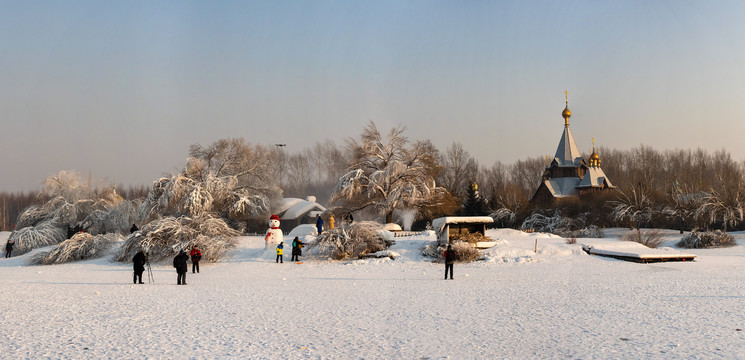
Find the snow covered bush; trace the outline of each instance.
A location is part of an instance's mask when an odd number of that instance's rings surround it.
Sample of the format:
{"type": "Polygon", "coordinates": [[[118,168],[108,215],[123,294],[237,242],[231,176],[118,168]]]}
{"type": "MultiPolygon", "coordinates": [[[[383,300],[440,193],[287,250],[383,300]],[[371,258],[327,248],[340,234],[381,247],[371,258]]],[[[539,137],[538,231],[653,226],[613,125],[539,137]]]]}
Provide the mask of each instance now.
{"type": "Polygon", "coordinates": [[[656,248],[660,246],[664,241],[663,235],[661,231],[655,229],[642,231],[637,229],[637,231],[631,231],[624,234],[621,238],[622,241],[631,241],[639,243],[650,248],[656,248]]]}
{"type": "Polygon", "coordinates": [[[125,239],[122,235],[114,233],[94,236],[88,233],[78,233],[71,238],[64,241],[51,250],[34,254],[31,263],[44,265],[57,264],[94,258],[103,256],[114,244],[125,239]]]}
{"type": "Polygon", "coordinates": [[[560,232],[568,231],[572,224],[572,220],[561,216],[561,212],[557,210],[553,215],[549,216],[536,212],[527,217],[520,227],[521,230],[531,229],[535,231],[557,234],[560,232]]]}
{"type": "Polygon", "coordinates": [[[194,245],[198,245],[203,255],[202,259],[208,261],[217,261],[229,251],[234,248],[237,243],[236,236],[241,235],[233,229],[222,219],[206,214],[202,214],[195,217],[167,217],[153,221],[143,226],[142,230],[127,237],[119,253],[116,257],[116,261],[129,262],[138,251],[144,250],[150,254],[150,260],[159,261],[170,259],[181,250],[188,251],[194,245]]]}
{"type": "Polygon", "coordinates": [[[8,239],[15,243],[13,254],[20,255],[24,254],[34,249],[61,243],[66,237],[66,232],[59,228],[48,223],[44,223],[39,226],[28,226],[16,231],[12,232],[8,239]]]}
{"type": "Polygon", "coordinates": [[[576,230],[567,231],[560,234],[562,237],[589,238],[602,238],[605,236],[602,229],[594,225],[589,225],[591,226],[586,227],[576,230]]]}
{"type": "MultiPolygon", "coordinates": [[[[481,252],[470,243],[463,241],[456,241],[451,241],[452,249],[456,251],[456,261],[461,262],[469,262],[482,259],[481,252]]],[[[436,240],[426,245],[423,251],[424,256],[436,259],[436,261],[444,261],[443,255],[446,250],[447,246],[440,244],[436,240]]]]}
{"type": "Polygon", "coordinates": [[[19,215],[17,222],[18,231],[14,231],[9,237],[17,243],[18,254],[22,254],[36,248],[60,243],[68,237],[68,232],[84,230],[94,235],[108,233],[126,233],[136,218],[135,214],[136,202],[124,200],[117,194],[114,187],[105,185],[100,186],[81,182],[78,175],[71,172],[63,171],[45,180],[44,187],[39,195],[44,198],[50,198],[43,204],[30,207],[19,215]]]}
{"type": "Polygon", "coordinates": [[[318,236],[317,240],[307,245],[309,254],[316,254],[330,257],[336,260],[341,260],[351,258],[357,258],[362,255],[373,253],[387,249],[393,242],[385,239],[381,234],[382,225],[376,222],[366,221],[359,221],[347,226],[341,226],[325,232],[318,236]]]}
{"type": "Polygon", "coordinates": [[[677,244],[678,247],[686,248],[699,249],[725,247],[731,247],[736,245],[736,242],[733,236],[727,233],[718,230],[711,232],[699,232],[695,230],[690,233],[682,237],[682,238],[677,244]]]}
{"type": "Polygon", "coordinates": [[[568,218],[561,215],[561,210],[555,210],[553,214],[548,216],[538,212],[531,214],[523,223],[520,227],[521,230],[531,230],[555,234],[567,238],[575,237],[586,238],[600,238],[604,237],[603,230],[594,225],[584,227],[585,222],[584,218],[584,214],[575,219],[568,218]]]}

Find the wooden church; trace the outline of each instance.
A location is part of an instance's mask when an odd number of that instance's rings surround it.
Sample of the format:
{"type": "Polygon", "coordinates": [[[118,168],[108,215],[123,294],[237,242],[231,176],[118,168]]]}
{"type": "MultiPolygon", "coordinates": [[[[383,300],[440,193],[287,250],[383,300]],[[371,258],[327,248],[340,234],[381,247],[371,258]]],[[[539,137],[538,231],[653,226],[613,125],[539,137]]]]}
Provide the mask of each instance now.
{"type": "Polygon", "coordinates": [[[571,113],[568,107],[568,96],[566,106],[562,113],[565,122],[563,132],[554,157],[550,162],[547,156],[547,166],[543,174],[541,183],[530,200],[533,204],[545,206],[549,205],[555,201],[566,198],[581,198],[589,194],[601,191],[607,191],[615,188],[600,167],[601,160],[593,142],[593,151],[589,158],[589,163],[582,157],[569,128],[569,120],[571,113]]]}

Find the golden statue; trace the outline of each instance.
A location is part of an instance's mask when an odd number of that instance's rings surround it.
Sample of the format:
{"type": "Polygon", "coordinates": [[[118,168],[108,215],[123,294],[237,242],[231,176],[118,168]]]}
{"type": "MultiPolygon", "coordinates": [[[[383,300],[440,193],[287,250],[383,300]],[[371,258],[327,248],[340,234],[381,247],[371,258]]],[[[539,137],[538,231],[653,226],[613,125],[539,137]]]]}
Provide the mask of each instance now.
{"type": "Polygon", "coordinates": [[[335,223],[335,221],[332,213],[331,215],[330,213],[329,218],[329,230],[330,230],[334,229],[335,223]]]}

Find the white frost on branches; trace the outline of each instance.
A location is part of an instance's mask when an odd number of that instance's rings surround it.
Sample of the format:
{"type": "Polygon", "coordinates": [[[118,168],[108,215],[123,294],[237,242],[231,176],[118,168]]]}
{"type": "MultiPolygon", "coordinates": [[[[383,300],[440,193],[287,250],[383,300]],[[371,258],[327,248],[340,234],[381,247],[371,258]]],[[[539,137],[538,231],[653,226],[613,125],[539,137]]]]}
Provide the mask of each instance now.
{"type": "Polygon", "coordinates": [[[65,239],[66,232],[59,228],[54,226],[48,222],[45,222],[38,226],[29,226],[13,232],[8,239],[15,242],[13,254],[24,254],[34,249],[59,243],[65,239]]]}
{"type": "Polygon", "coordinates": [[[725,234],[729,225],[733,226],[738,224],[743,218],[745,212],[743,208],[743,197],[742,192],[735,188],[732,194],[724,194],[712,188],[709,193],[704,197],[701,204],[695,212],[696,218],[707,220],[711,223],[718,221],[722,221],[725,234]]]}
{"type": "Polygon", "coordinates": [[[71,238],[64,241],[50,251],[42,252],[35,254],[31,261],[32,263],[45,265],[56,264],[89,259],[103,256],[114,244],[124,239],[122,235],[114,233],[94,236],[88,233],[78,233],[71,238]]]}
{"type": "Polygon", "coordinates": [[[345,201],[348,207],[358,210],[369,208],[380,214],[386,215],[386,221],[390,223],[394,209],[415,209],[429,202],[437,195],[443,193],[444,189],[436,186],[434,177],[437,167],[437,152],[429,142],[417,142],[409,146],[408,141],[403,135],[404,128],[395,128],[390,131],[386,141],[371,121],[363,132],[359,143],[353,140],[349,141],[348,146],[355,157],[347,172],[340,178],[334,190],[331,202],[345,201]]]}
{"type": "Polygon", "coordinates": [[[10,235],[9,239],[15,241],[18,254],[23,254],[36,248],[60,243],[67,238],[68,228],[86,229],[94,235],[112,232],[126,233],[135,218],[135,208],[137,204],[130,201],[125,201],[118,195],[113,187],[99,184],[93,185],[81,182],[77,174],[65,170],[45,180],[41,196],[49,197],[48,201],[41,205],[30,207],[20,214],[17,221],[17,230],[10,235]]]}
{"type": "Polygon", "coordinates": [[[203,255],[203,259],[207,261],[217,261],[236,245],[237,241],[235,237],[241,234],[225,223],[223,219],[204,213],[194,217],[167,217],[153,221],[145,225],[140,231],[128,236],[115,260],[124,262],[130,261],[135,254],[141,250],[151,253],[150,258],[155,261],[165,260],[171,258],[180,250],[188,251],[194,245],[198,245],[203,255]]]}
{"type": "Polygon", "coordinates": [[[384,250],[390,246],[392,242],[385,239],[381,234],[383,227],[380,223],[367,221],[355,222],[348,226],[341,226],[325,232],[318,236],[316,240],[308,245],[308,253],[317,255],[328,256],[336,260],[340,260],[350,258],[356,258],[362,255],[369,254],[384,250]]]}
{"type": "Polygon", "coordinates": [[[632,188],[630,194],[619,190],[620,198],[616,201],[610,201],[609,204],[612,208],[611,214],[611,218],[615,221],[621,222],[627,220],[631,223],[634,228],[638,229],[644,222],[648,222],[656,212],[653,206],[653,203],[649,195],[646,191],[642,190],[637,191],[636,188],[632,188]]]}

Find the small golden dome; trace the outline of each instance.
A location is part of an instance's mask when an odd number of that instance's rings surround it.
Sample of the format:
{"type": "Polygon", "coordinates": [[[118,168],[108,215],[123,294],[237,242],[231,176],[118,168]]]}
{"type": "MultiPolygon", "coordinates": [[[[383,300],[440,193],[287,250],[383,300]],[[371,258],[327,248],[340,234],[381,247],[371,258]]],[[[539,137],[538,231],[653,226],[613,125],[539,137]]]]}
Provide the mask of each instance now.
{"type": "Polygon", "coordinates": [[[571,112],[568,108],[568,104],[563,111],[562,113],[562,117],[566,119],[567,118],[571,117],[571,112]]]}

